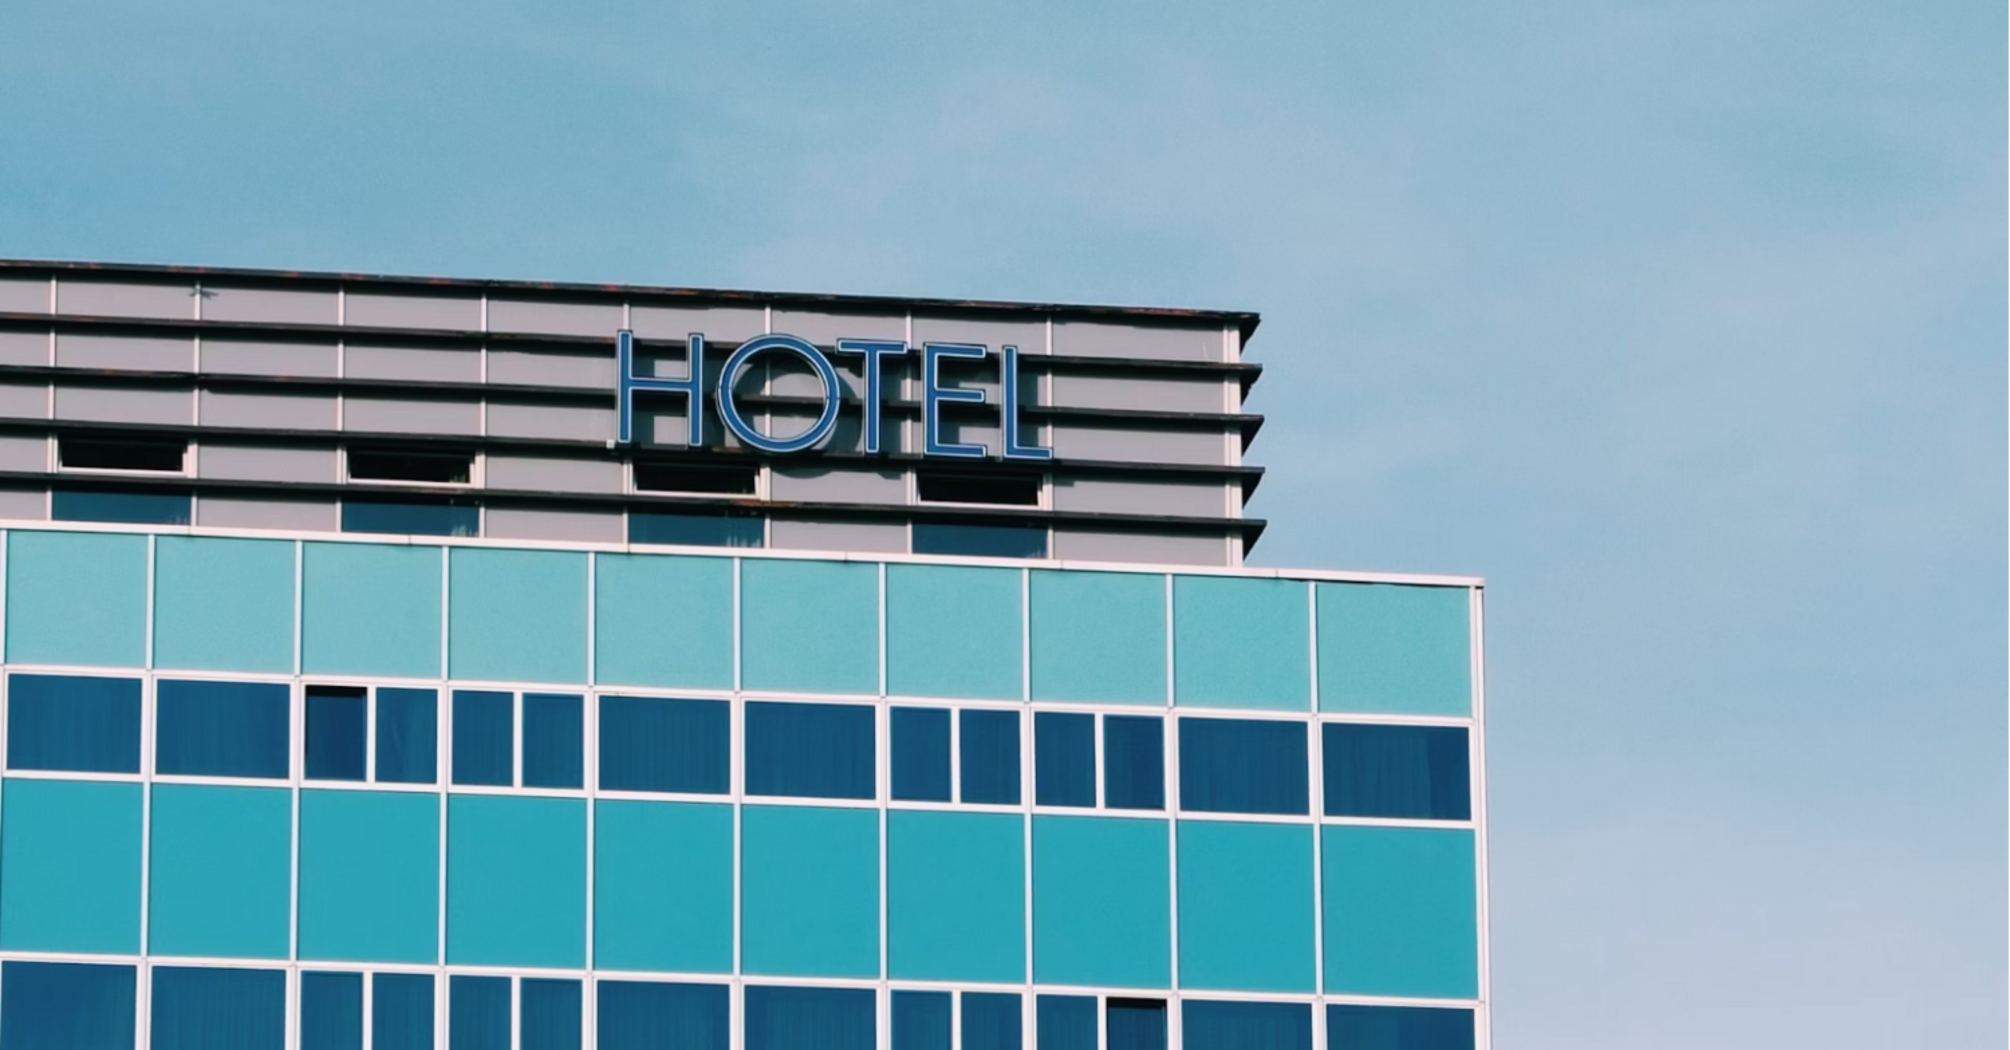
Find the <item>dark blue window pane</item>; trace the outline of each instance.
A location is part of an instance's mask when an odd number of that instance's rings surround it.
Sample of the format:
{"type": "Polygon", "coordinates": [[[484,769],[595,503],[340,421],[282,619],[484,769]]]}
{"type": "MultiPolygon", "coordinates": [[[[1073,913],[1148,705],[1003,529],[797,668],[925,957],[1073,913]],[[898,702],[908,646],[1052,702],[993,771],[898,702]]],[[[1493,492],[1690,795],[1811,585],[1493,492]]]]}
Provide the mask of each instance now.
{"type": "Polygon", "coordinates": [[[952,1050],[952,1000],[949,992],[896,990],[892,994],[892,1050],[952,1050]]]}
{"type": "Polygon", "coordinates": [[[1035,751],[1036,805],[1094,807],[1095,801],[1094,715],[1038,711],[1035,715],[1035,751]]]}
{"type": "Polygon", "coordinates": [[[1167,1013],[1164,1001],[1112,998],[1107,1001],[1105,1050],[1166,1050],[1168,1041],[1167,1013]]]}
{"type": "Polygon", "coordinates": [[[947,710],[897,707],[890,710],[891,786],[892,798],[899,800],[947,802],[951,800],[950,769],[950,715],[947,710]]]}
{"type": "Polygon", "coordinates": [[[597,982],[596,1043],[598,1050],[727,1050],[730,1040],[729,998],[727,986],[602,980],[597,982]]]}
{"type": "Polygon", "coordinates": [[[345,532],[451,536],[474,536],[479,534],[479,510],[475,505],[429,502],[343,500],[340,529],[345,532]]]}
{"type": "Polygon", "coordinates": [[[139,524],[187,525],[191,522],[191,498],[188,494],[94,490],[55,489],[52,494],[51,511],[54,520],[139,524]]]}
{"type": "Polygon", "coordinates": [[[987,993],[965,992],[962,999],[961,1050],[1023,1050],[1022,996],[1011,993],[987,993]]]}
{"type": "Polygon", "coordinates": [[[361,974],[350,972],[309,972],[301,973],[300,996],[300,1050],[363,1050],[363,979],[361,974]]]}
{"type": "Polygon", "coordinates": [[[1327,1041],[1329,1050],[1475,1050],[1475,1033],[1472,1012],[1464,1009],[1412,1007],[1390,1007],[1332,1004],[1327,1007],[1327,1041]]]}
{"type": "Polygon", "coordinates": [[[1460,727],[1328,723],[1322,727],[1324,808],[1327,815],[1340,816],[1460,820],[1471,818],[1467,731],[1460,727]]]}
{"type": "Polygon", "coordinates": [[[519,1050],[580,1050],[582,1043],[582,1005],[581,982],[573,979],[526,978],[521,979],[519,990],[519,1050]]]}
{"type": "Polygon", "coordinates": [[[758,548],[764,546],[764,522],[761,518],[715,514],[684,514],[631,511],[628,517],[629,542],[719,547],[758,548]]]}
{"type": "Polygon", "coordinates": [[[507,977],[454,975],[449,978],[449,1017],[448,1038],[449,1050],[511,1050],[510,981],[507,977]]]}
{"type": "Polygon", "coordinates": [[[11,769],[114,773],[139,772],[141,683],[134,679],[15,674],[8,678],[7,764],[11,769]]]}
{"type": "Polygon", "coordinates": [[[385,783],[435,783],[437,779],[437,695],[435,690],[381,687],[377,690],[376,763],[376,780],[385,783]]]}
{"type": "Polygon", "coordinates": [[[745,706],[746,786],[747,794],[862,799],[875,798],[875,712],[872,706],[759,702],[750,702],[745,706]]]}
{"type": "Polygon", "coordinates": [[[583,702],[580,696],[525,693],[523,700],[523,786],[528,787],[557,788],[583,788],[583,702]]]}
{"type": "Polygon", "coordinates": [[[1104,802],[1110,808],[1141,809],[1164,809],[1164,733],[1162,717],[1105,715],[1104,720],[1104,802]]]}
{"type": "Polygon", "coordinates": [[[310,779],[360,781],[366,778],[367,692],[359,687],[307,686],[305,696],[306,739],[305,776],[310,779]]]}
{"type": "Polygon", "coordinates": [[[876,1038],[875,994],[871,989],[748,986],[745,990],[745,1050],[874,1050],[876,1038]]]}
{"type": "Polygon", "coordinates": [[[372,975],[372,1050],[433,1050],[435,1043],[435,980],[430,974],[379,973],[372,975]]]}
{"type": "Polygon", "coordinates": [[[1047,529],[1034,526],[1004,526],[916,522],[912,526],[911,543],[912,553],[924,554],[1032,559],[1045,558],[1047,553],[1047,529]]]}
{"type": "Polygon", "coordinates": [[[150,1043],[152,1050],[284,1050],[286,1043],[285,972],[266,970],[156,966],[152,971],[150,1043]]]}
{"type": "Polygon", "coordinates": [[[1188,999],[1181,1003],[1182,1046],[1187,1050],[1312,1050],[1311,1004],[1222,1001],[1200,1001],[1188,999]]]}
{"type": "Polygon", "coordinates": [[[282,683],[162,681],[157,682],[156,771],[168,774],[285,778],[289,775],[289,688],[282,683]]]}
{"type": "Polygon", "coordinates": [[[960,753],[962,802],[1016,805],[1021,802],[1020,735],[1020,716],[1017,711],[966,709],[960,712],[960,753]]]}
{"type": "Polygon", "coordinates": [[[462,785],[510,786],[514,783],[513,695],[505,692],[468,691],[456,690],[452,695],[452,783],[462,785]]]}
{"type": "Polygon", "coordinates": [[[1039,995],[1036,999],[1036,1050],[1098,1050],[1097,1001],[1093,996],[1039,995]]]}
{"type": "Polygon", "coordinates": [[[724,794],[729,791],[730,735],[730,707],[726,701],[605,696],[600,699],[599,736],[599,787],[606,790],[724,794]]]}
{"type": "Polygon", "coordinates": [[[1193,811],[1276,814],[1307,814],[1309,807],[1306,724],[1290,721],[1183,718],[1179,720],[1179,772],[1180,806],[1193,811]]]}
{"type": "Polygon", "coordinates": [[[63,1050],[132,1050],[135,1044],[136,980],[134,966],[9,961],[0,966],[0,1047],[59,1048],[63,1050]]]}

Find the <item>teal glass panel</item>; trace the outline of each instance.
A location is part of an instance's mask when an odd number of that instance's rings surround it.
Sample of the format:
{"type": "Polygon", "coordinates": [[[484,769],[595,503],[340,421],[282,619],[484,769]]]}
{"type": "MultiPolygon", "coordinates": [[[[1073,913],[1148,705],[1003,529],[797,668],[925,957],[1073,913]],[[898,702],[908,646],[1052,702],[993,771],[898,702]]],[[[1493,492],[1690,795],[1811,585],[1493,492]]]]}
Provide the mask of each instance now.
{"type": "Polygon", "coordinates": [[[1319,709],[1331,711],[1464,716],[1471,712],[1470,588],[1374,584],[1322,583],[1317,585],[1319,709]]]}
{"type": "Polygon", "coordinates": [[[192,537],[165,535],[156,540],[155,569],[154,663],[155,667],[285,673],[293,670],[295,543],[282,541],[192,537]]]}
{"type": "Polygon", "coordinates": [[[749,560],[741,566],[742,683],[748,689],[851,693],[878,692],[878,568],[863,563],[749,560]]]}
{"type": "Polygon", "coordinates": [[[1251,578],[1182,576],[1174,578],[1174,667],[1176,704],[1200,706],[1303,711],[1311,709],[1311,655],[1307,585],[1299,581],[1251,578]]]}
{"type": "Polygon", "coordinates": [[[302,662],[305,672],[436,678],[441,675],[441,547],[334,543],[306,543],[303,550],[302,611],[302,662]]]}
{"type": "Polygon", "coordinates": [[[600,684],[727,689],[732,687],[732,559],[718,558],[601,554],[595,558],[595,677],[600,684]]]}
{"type": "Polygon", "coordinates": [[[7,779],[0,796],[0,934],[0,949],[36,951],[108,953],[133,953],[139,951],[142,812],[141,786],[133,783],[7,779]]]}
{"type": "Polygon", "coordinates": [[[448,816],[447,962],[454,964],[583,968],[585,960],[586,814],[583,799],[468,795],[450,796],[448,816]]]}
{"type": "Polygon", "coordinates": [[[742,969],[748,974],[838,977],[876,977],[879,970],[878,811],[869,809],[767,806],[749,806],[742,811],[742,969]]]}
{"type": "Polygon", "coordinates": [[[1470,998],[1478,993],[1475,846],[1471,830],[1342,826],[1322,827],[1323,935],[1326,991],[1346,994],[1470,998]]]}
{"type": "Polygon", "coordinates": [[[166,955],[285,959],[289,953],[292,850],[292,801],[289,789],[156,783],[153,788],[150,840],[148,949],[166,955]]]}
{"type": "Polygon", "coordinates": [[[1024,821],[1016,814],[897,810],[888,813],[888,913],[889,975],[898,979],[1018,982],[1025,980],[1024,871],[1024,821]]]}
{"type": "Polygon", "coordinates": [[[133,535],[14,531],[7,538],[7,571],[6,658],[10,662],[140,667],[145,661],[147,538],[133,535]]]}
{"type": "Polygon", "coordinates": [[[733,814],[731,806],[687,803],[599,800],[595,812],[594,966],[606,969],[730,973],[733,959],[733,814]]]}
{"type": "Polygon", "coordinates": [[[1022,658],[1021,573],[1011,569],[922,565],[888,565],[887,570],[888,692],[899,695],[1009,699],[1021,698],[1022,658]]]}
{"type": "Polygon", "coordinates": [[[1166,820],[1042,815],[1033,817],[1034,927],[1034,979],[1042,983],[1163,988],[1170,980],[1170,900],[1169,825],[1166,820]]]}
{"type": "Polygon", "coordinates": [[[1031,694],[1034,700],[1049,700],[1164,705],[1166,697],[1166,631],[1165,578],[1161,575],[1040,570],[1030,572],[1029,595],[1031,694]]]}
{"type": "Polygon", "coordinates": [[[431,963],[438,960],[440,798],[435,793],[317,790],[301,791],[300,820],[299,952],[304,959],[382,962],[431,963]]]}
{"type": "Polygon", "coordinates": [[[450,550],[449,659],[451,676],[468,679],[579,683],[586,681],[586,555],[572,552],[463,548],[450,550]]]}
{"type": "Polygon", "coordinates": [[[1244,991],[1313,992],[1315,939],[1312,826],[1308,825],[1183,821],[1178,826],[1179,959],[1181,987],[1244,991]]]}

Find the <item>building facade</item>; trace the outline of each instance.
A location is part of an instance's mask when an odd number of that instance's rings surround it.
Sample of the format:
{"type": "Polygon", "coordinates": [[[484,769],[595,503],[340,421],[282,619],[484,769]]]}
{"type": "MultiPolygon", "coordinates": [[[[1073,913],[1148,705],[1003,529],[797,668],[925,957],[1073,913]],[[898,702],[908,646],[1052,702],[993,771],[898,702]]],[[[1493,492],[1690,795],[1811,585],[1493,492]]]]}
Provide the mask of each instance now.
{"type": "Polygon", "coordinates": [[[1262,418],[1244,412],[1254,315],[0,261],[0,562],[4,562],[0,810],[0,1048],[923,1050],[1463,1050],[1488,1044],[1481,585],[1472,578],[1257,569],[1243,564],[1263,525],[1242,510],[1262,471],[1242,461],[1262,418]]]}

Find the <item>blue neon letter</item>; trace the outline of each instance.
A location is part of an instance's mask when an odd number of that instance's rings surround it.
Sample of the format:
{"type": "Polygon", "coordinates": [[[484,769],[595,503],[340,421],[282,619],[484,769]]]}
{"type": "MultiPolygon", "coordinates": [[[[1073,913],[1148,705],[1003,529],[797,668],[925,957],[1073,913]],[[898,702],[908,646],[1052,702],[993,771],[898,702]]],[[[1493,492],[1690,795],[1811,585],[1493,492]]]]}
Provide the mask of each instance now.
{"type": "Polygon", "coordinates": [[[982,445],[963,443],[947,443],[940,440],[939,408],[942,402],[985,403],[983,390],[972,389],[945,388],[940,385],[939,365],[942,358],[949,357],[980,360],[986,356],[986,348],[983,344],[931,343],[924,345],[924,399],[925,455],[959,458],[983,458],[987,452],[982,445]]]}
{"type": "Polygon", "coordinates": [[[635,375],[632,331],[623,329],[617,335],[618,444],[631,444],[635,392],[639,390],[677,392],[687,395],[688,430],[687,443],[694,448],[704,444],[702,398],[699,386],[703,379],[704,335],[692,332],[689,336],[689,375],[683,379],[635,375]]]}
{"type": "Polygon", "coordinates": [[[881,382],[882,367],[880,360],[882,356],[898,356],[907,354],[908,346],[904,341],[865,339],[839,339],[836,345],[837,352],[863,355],[863,450],[865,455],[874,455],[880,452],[882,395],[881,382]]]}
{"type": "Polygon", "coordinates": [[[1002,457],[1009,460],[1047,461],[1052,459],[1052,449],[1021,443],[1021,426],[1018,401],[1019,376],[1018,347],[1005,344],[1002,348],[1001,377],[1001,415],[1002,457]]]}
{"type": "Polygon", "coordinates": [[[745,444],[758,451],[773,453],[793,453],[814,447],[826,439],[834,428],[840,397],[839,380],[832,365],[811,343],[791,335],[774,334],[760,337],[740,345],[727,359],[722,369],[717,392],[717,401],[722,421],[745,444]],[[802,433],[792,438],[778,439],[762,434],[741,415],[732,394],[738,375],[756,354],[770,349],[790,351],[805,360],[818,374],[822,384],[824,403],[819,419],[802,433]]]}

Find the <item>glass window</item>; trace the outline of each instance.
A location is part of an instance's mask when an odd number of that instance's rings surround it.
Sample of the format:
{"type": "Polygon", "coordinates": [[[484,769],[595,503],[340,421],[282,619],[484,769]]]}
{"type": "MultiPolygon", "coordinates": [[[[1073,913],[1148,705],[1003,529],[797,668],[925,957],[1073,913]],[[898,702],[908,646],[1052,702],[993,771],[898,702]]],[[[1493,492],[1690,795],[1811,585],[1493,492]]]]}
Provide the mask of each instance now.
{"type": "Polygon", "coordinates": [[[961,1050],[1023,1050],[1022,997],[1015,993],[988,993],[966,992],[962,994],[961,1050]]]}
{"type": "Polygon", "coordinates": [[[1467,730],[1454,726],[1377,725],[1329,723],[1322,726],[1324,812],[1330,816],[1467,820],[1471,815],[1467,730]]]}
{"type": "Polygon", "coordinates": [[[719,985],[602,980],[596,981],[596,1043],[599,1050],[662,1050],[668,1046],[683,1050],[727,1050],[730,1039],[728,987],[719,985]]]}
{"type": "Polygon", "coordinates": [[[894,990],[892,994],[892,1050],[952,1050],[952,1000],[950,992],[930,991],[894,990]]]}
{"type": "Polygon", "coordinates": [[[377,973],[372,976],[372,1016],[371,1020],[372,1050],[433,1050],[435,1043],[435,978],[429,974],[401,973],[377,973]]]}
{"type": "Polygon", "coordinates": [[[744,1050],[874,1050],[876,1042],[876,993],[865,988],[789,987],[750,986],[745,989],[745,1015],[744,1050]]]}
{"type": "Polygon", "coordinates": [[[1097,1002],[1094,996],[1043,995],[1036,997],[1036,1045],[1039,1050],[1098,1050],[1097,1002]]]}
{"type": "Polygon", "coordinates": [[[1104,773],[1104,802],[1109,808],[1164,809],[1164,738],[1163,719],[1158,716],[1130,716],[1104,715],[1103,721],[1104,773]]]}
{"type": "MultiPolygon", "coordinates": [[[[1212,1001],[1184,999],[1181,1006],[1182,1044],[1196,1048],[1221,1047],[1237,1050],[1312,1050],[1311,1004],[1237,1001],[1212,1001]]],[[[1339,1048],[1352,1045],[1335,1041],[1332,1046],[1339,1048]]]]}
{"type": "Polygon", "coordinates": [[[514,784],[514,699],[511,693],[457,690],[452,694],[452,783],[457,785],[510,786],[514,784]]]}
{"type": "Polygon", "coordinates": [[[1008,710],[964,709],[960,714],[961,801],[968,803],[1017,805],[1021,802],[1020,739],[1020,712],[1008,710]]]}
{"type": "Polygon", "coordinates": [[[284,779],[289,775],[289,686],[278,683],[181,681],[161,680],[157,684],[156,771],[165,774],[230,776],[284,779]]]}
{"type": "Polygon", "coordinates": [[[8,678],[7,764],[10,769],[113,773],[139,772],[141,681],[132,679],[15,674],[8,678]]]}
{"type": "Polygon", "coordinates": [[[526,978],[521,979],[519,990],[519,1031],[518,1050],[580,1050],[583,1043],[581,981],[573,979],[526,978]]]}
{"type": "Polygon", "coordinates": [[[899,800],[947,802],[951,800],[950,751],[950,713],[943,709],[895,707],[890,710],[891,784],[892,798],[899,800]]]}
{"type": "Polygon", "coordinates": [[[1048,533],[1043,526],[987,525],[916,521],[911,527],[911,548],[913,553],[922,554],[1029,559],[1044,559],[1047,555],[1048,533]]]}
{"type": "Polygon", "coordinates": [[[449,1017],[448,1050],[512,1050],[510,978],[456,974],[449,977],[449,1017]]]}
{"type": "Polygon", "coordinates": [[[154,1050],[284,1050],[286,1043],[286,975],[284,971],[225,968],[156,966],[151,970],[150,1045],[154,1050]]]}
{"type": "Polygon", "coordinates": [[[1179,722],[1179,787],[1181,808],[1203,812],[1279,814],[1306,814],[1309,810],[1306,724],[1294,721],[1181,718],[1179,722]]]}
{"type": "Polygon", "coordinates": [[[724,794],[730,790],[730,709],[727,701],[609,696],[602,696],[599,702],[599,787],[606,790],[724,794]]]}
{"type": "Polygon", "coordinates": [[[760,795],[868,799],[875,798],[875,710],[872,706],[762,702],[747,702],[745,709],[746,761],[746,793],[760,795]]]}
{"type": "Polygon", "coordinates": [[[9,1047],[60,1047],[69,1050],[132,1050],[135,1042],[136,983],[134,966],[8,961],[0,965],[0,1044],[9,1047]]]}
{"type": "Polygon", "coordinates": [[[360,973],[305,971],[300,977],[300,1050],[363,1050],[363,978],[360,973]]]}
{"type": "Polygon", "coordinates": [[[1042,711],[1035,714],[1035,801],[1037,805],[1094,807],[1096,800],[1093,715],[1042,711]]]}
{"type": "Polygon", "coordinates": [[[580,696],[526,693],[523,697],[523,787],[583,788],[583,701],[580,696]]]}
{"type": "Polygon", "coordinates": [[[306,738],[305,775],[309,779],[359,781],[366,779],[367,692],[362,687],[309,685],[305,691],[306,738]]]}
{"type": "Polygon", "coordinates": [[[437,692],[430,689],[380,687],[377,691],[376,758],[376,780],[385,783],[435,783],[437,779],[437,692]]]}
{"type": "Polygon", "coordinates": [[[762,518],[711,513],[670,513],[631,511],[628,516],[628,540],[632,543],[741,548],[761,548],[765,541],[765,522],[762,518]]]}
{"type": "Polygon", "coordinates": [[[171,493],[59,488],[52,492],[51,513],[53,520],[139,524],[186,525],[191,521],[191,497],[184,493],[171,493]]]}
{"type": "Polygon", "coordinates": [[[1163,1000],[1109,998],[1106,1007],[1105,1050],[1166,1050],[1168,1042],[1167,1011],[1163,1000]]]}
{"type": "Polygon", "coordinates": [[[341,530],[345,532],[449,536],[474,536],[479,534],[479,508],[473,504],[453,502],[366,500],[344,499],[341,509],[341,530]]]}
{"type": "Polygon", "coordinates": [[[59,464],[66,469],[141,471],[179,473],[184,471],[188,443],[186,439],[77,434],[59,435],[59,464]]]}
{"type": "Polygon", "coordinates": [[[1327,1008],[1327,1041],[1329,1047],[1351,1050],[1472,1050],[1476,1046],[1472,1011],[1452,1008],[1406,1007],[1329,1004],[1327,1008]]]}

